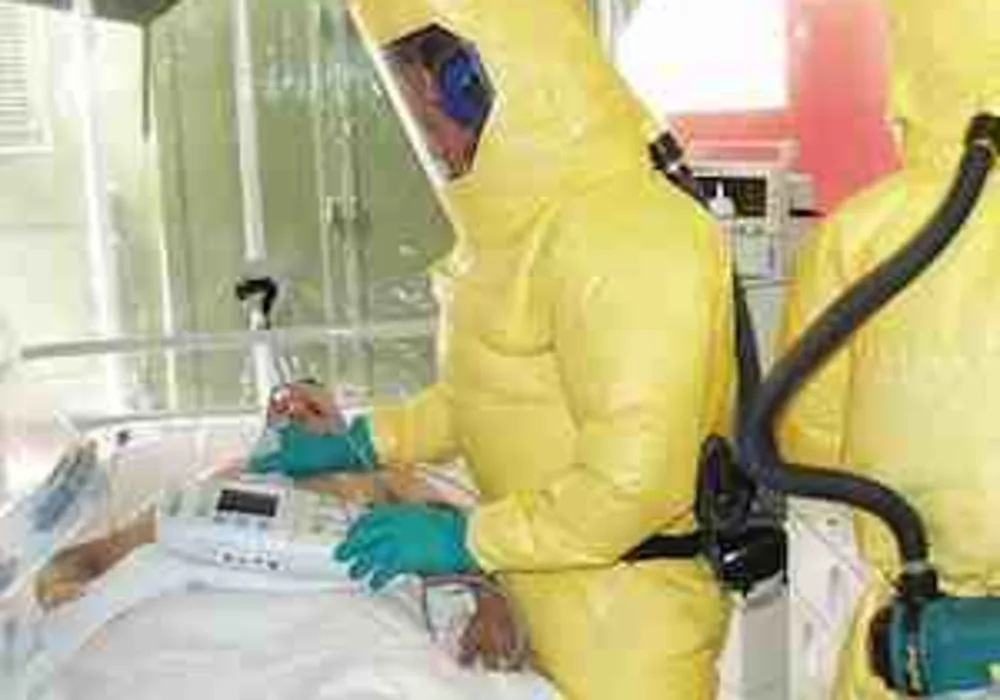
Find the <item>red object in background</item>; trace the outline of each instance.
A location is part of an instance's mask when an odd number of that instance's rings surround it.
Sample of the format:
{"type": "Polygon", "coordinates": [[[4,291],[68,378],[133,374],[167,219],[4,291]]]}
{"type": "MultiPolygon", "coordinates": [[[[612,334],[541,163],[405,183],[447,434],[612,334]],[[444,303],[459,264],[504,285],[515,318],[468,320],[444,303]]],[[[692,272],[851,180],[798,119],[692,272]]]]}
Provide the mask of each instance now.
{"type": "Polygon", "coordinates": [[[790,0],[790,104],[787,110],[742,114],[697,115],[670,119],[685,140],[754,140],[797,139],[800,150],[798,168],[814,176],[819,208],[827,213],[852,194],[898,167],[898,161],[886,117],[888,70],[886,58],[886,20],[879,0],[790,0]]]}

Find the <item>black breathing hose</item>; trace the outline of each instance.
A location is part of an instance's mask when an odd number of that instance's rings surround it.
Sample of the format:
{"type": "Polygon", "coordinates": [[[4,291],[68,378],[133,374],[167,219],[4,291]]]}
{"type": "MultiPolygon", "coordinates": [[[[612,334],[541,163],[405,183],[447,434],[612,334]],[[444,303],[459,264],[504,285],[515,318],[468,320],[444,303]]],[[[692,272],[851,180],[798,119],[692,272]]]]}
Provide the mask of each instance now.
{"type": "Polygon", "coordinates": [[[760,387],[739,433],[739,443],[745,467],[752,478],[773,490],[798,496],[839,502],[869,512],[884,521],[891,529],[908,570],[918,572],[928,564],[928,541],[925,526],[920,516],[902,496],[874,480],[829,469],[786,463],[782,458],[775,440],[775,424],[785,406],[815,371],[860,328],[934,262],[961,229],[979,200],[1000,151],[1000,117],[980,115],[973,119],[966,136],[966,146],[959,170],[947,197],[930,221],[911,242],[844,293],[811,325],[787,354],[781,358],[760,387]]]}

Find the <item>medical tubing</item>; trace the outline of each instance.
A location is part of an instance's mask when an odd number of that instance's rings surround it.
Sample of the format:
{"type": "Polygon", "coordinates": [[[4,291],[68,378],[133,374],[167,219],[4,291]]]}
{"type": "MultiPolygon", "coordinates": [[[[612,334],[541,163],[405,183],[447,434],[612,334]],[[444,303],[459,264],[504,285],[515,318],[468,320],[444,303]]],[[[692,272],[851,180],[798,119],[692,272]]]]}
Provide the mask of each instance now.
{"type": "Polygon", "coordinates": [[[813,323],[784,357],[779,360],[762,385],[740,432],[739,440],[746,468],[753,478],[771,489],[803,497],[835,501],[869,512],[884,521],[894,533],[903,561],[915,571],[928,560],[928,540],[925,525],[917,512],[902,496],[874,480],[833,470],[784,462],[776,444],[775,423],[782,410],[810,376],[850,337],[934,262],[964,225],[983,192],[1000,147],[1000,118],[980,114],[973,120],[966,138],[966,147],[958,173],[945,200],[932,218],[912,241],[845,292],[813,323]]]}

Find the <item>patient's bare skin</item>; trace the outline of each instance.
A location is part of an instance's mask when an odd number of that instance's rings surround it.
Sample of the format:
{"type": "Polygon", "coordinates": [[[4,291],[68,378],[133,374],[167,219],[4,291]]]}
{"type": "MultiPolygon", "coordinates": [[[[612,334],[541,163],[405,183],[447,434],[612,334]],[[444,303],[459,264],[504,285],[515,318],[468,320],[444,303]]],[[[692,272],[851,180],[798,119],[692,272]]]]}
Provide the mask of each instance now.
{"type": "MultiPolygon", "coordinates": [[[[46,607],[53,607],[76,598],[85,590],[88,583],[101,575],[138,546],[155,541],[155,519],[152,512],[147,512],[110,535],[72,547],[61,552],[36,579],[36,590],[39,601],[46,607]]],[[[336,495],[351,503],[367,505],[379,502],[430,502],[443,500],[438,493],[412,472],[400,468],[376,473],[334,474],[300,480],[298,486],[312,491],[336,495]]],[[[268,404],[267,418],[269,423],[279,419],[289,419],[301,422],[310,430],[320,433],[343,429],[344,421],[342,412],[331,392],[317,384],[293,383],[277,388],[268,404]]],[[[235,476],[245,470],[242,458],[220,468],[219,476],[235,476]]]]}
{"type": "MultiPolygon", "coordinates": [[[[136,548],[156,540],[155,514],[148,510],[109,535],[74,546],[60,552],[36,578],[36,596],[42,606],[50,609],[79,598],[92,581],[101,576],[136,548]]],[[[511,605],[498,591],[474,587],[477,597],[477,609],[462,637],[459,663],[470,665],[478,661],[487,668],[504,670],[520,664],[523,654],[517,648],[517,626],[511,605]]],[[[450,502],[411,469],[386,469],[373,473],[340,473],[298,480],[297,486],[311,491],[336,495],[349,503],[367,505],[383,502],[450,502]]],[[[318,432],[342,429],[344,421],[341,411],[330,393],[318,385],[291,384],[276,392],[268,408],[268,422],[283,418],[301,421],[311,430],[318,432]]],[[[218,471],[219,476],[236,476],[246,468],[240,457],[218,471]]]]}
{"type": "Polygon", "coordinates": [[[519,670],[527,661],[526,655],[530,650],[521,647],[525,640],[518,638],[518,625],[511,602],[496,591],[480,587],[476,592],[476,611],[463,633],[460,642],[459,663],[464,666],[471,666],[480,663],[484,668],[494,671],[506,671],[519,670]]]}
{"type": "MultiPolygon", "coordinates": [[[[153,512],[148,510],[109,535],[73,546],[60,552],[36,578],[36,596],[43,607],[52,608],[78,598],[86,589],[89,582],[102,575],[138,546],[154,542],[156,538],[155,519],[153,512]]],[[[402,472],[386,472],[377,474],[349,474],[325,476],[300,481],[298,486],[311,491],[336,495],[350,503],[368,505],[378,502],[423,502],[435,499],[432,491],[413,474],[402,472]]]]}
{"type": "Polygon", "coordinates": [[[129,524],[104,537],[79,544],[61,551],[38,575],[35,581],[36,597],[43,608],[50,609],[80,597],[86,590],[88,583],[104,573],[137,547],[155,540],[155,522],[152,512],[146,512],[129,524]]]}
{"type": "MultiPolygon", "coordinates": [[[[102,575],[137,547],[156,540],[155,519],[153,511],[147,511],[107,536],[74,546],[60,552],[36,578],[36,596],[42,606],[50,609],[79,598],[86,590],[89,583],[102,575]]],[[[517,646],[516,622],[509,602],[498,592],[477,588],[477,609],[462,636],[459,662],[466,666],[479,662],[488,669],[507,670],[520,661],[517,646]]],[[[300,487],[318,492],[335,494],[352,503],[367,504],[388,501],[440,501],[440,496],[414,473],[400,470],[388,470],[375,474],[347,474],[319,477],[299,482],[300,487]]]]}

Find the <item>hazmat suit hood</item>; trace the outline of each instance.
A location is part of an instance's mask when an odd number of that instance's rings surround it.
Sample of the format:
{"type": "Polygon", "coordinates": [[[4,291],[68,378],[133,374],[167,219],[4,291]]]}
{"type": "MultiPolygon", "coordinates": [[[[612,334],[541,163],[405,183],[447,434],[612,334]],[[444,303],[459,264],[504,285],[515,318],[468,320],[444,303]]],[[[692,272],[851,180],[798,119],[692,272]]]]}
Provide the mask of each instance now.
{"type": "Polygon", "coordinates": [[[926,163],[949,168],[959,157],[963,135],[972,116],[985,111],[1000,114],[1000,3],[995,0],[889,0],[893,60],[892,93],[894,115],[903,121],[906,160],[912,164],[926,163]]]}
{"type": "Polygon", "coordinates": [[[409,134],[461,238],[478,248],[510,245],[547,206],[603,177],[628,168],[647,167],[645,144],[647,116],[614,69],[606,62],[591,30],[583,4],[563,1],[504,7],[482,0],[350,0],[350,11],[403,118],[409,134]]]}

